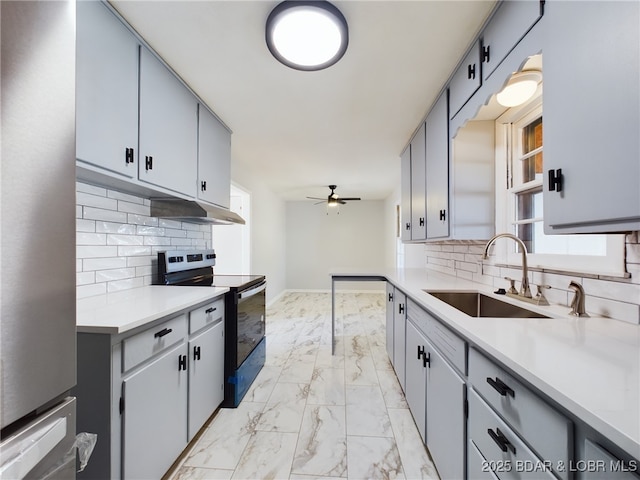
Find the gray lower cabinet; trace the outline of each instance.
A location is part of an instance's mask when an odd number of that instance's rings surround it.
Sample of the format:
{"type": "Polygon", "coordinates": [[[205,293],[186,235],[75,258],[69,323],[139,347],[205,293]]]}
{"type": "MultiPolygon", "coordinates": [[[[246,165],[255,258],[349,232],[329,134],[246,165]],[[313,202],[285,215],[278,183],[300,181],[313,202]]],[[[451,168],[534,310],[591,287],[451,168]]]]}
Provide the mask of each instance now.
{"type": "Polygon", "coordinates": [[[98,441],[86,470],[78,474],[78,478],[141,479],[161,478],[178,457],[189,442],[221,403],[223,399],[224,359],[224,298],[218,298],[174,315],[122,334],[94,333],[79,333],[77,338],[78,366],[77,385],[72,393],[78,398],[77,429],[98,434],[98,441]]]}
{"type": "Polygon", "coordinates": [[[426,436],[428,448],[436,466],[441,479],[450,479],[455,480],[464,478],[465,468],[465,425],[466,421],[464,407],[466,391],[465,382],[428,340],[425,351],[427,367],[426,398],[426,436]]]}
{"type": "Polygon", "coordinates": [[[389,359],[392,364],[394,363],[394,316],[395,306],[394,301],[395,287],[390,283],[386,283],[386,296],[387,300],[386,307],[386,326],[385,330],[386,336],[386,348],[389,359]]]}
{"type": "Polygon", "coordinates": [[[623,460],[594,441],[586,439],[584,447],[584,459],[575,463],[575,469],[583,472],[583,480],[599,480],[605,477],[611,480],[640,480],[640,463],[636,460],[625,461],[623,460]]]}
{"type": "MultiPolygon", "coordinates": [[[[537,473],[539,477],[569,479],[571,474],[567,467],[573,457],[573,424],[570,420],[508,372],[472,347],[469,352],[469,381],[474,388],[469,390],[469,436],[487,460],[498,462],[494,471],[499,478],[519,478],[516,473],[524,478],[534,478],[537,473]],[[539,466],[536,471],[525,471],[528,465],[539,466]],[[508,469],[513,471],[498,471],[508,469]]],[[[475,478],[476,472],[469,472],[469,478],[475,478]]]]}
{"type": "Polygon", "coordinates": [[[123,398],[123,479],[161,478],[187,444],[187,402],[188,374],[186,365],[187,345],[183,342],[174,347],[128,377],[124,379],[122,388],[123,398]]]}
{"type": "Polygon", "coordinates": [[[406,321],[406,349],[405,356],[406,362],[405,381],[405,397],[423,442],[427,443],[426,432],[426,397],[427,387],[426,364],[424,354],[427,343],[426,336],[410,321],[406,321]]]}
{"type": "MultiPolygon", "coordinates": [[[[220,367],[224,362],[224,323],[222,315],[220,315],[213,326],[198,331],[189,341],[189,406],[188,439],[192,439],[202,426],[224,399],[224,371],[220,367]]],[[[225,308],[222,304],[221,314],[225,308]]]]}
{"type": "Polygon", "coordinates": [[[394,333],[393,337],[394,348],[393,365],[403,391],[406,387],[406,368],[405,364],[406,334],[407,296],[401,291],[395,288],[394,301],[394,333]]]}

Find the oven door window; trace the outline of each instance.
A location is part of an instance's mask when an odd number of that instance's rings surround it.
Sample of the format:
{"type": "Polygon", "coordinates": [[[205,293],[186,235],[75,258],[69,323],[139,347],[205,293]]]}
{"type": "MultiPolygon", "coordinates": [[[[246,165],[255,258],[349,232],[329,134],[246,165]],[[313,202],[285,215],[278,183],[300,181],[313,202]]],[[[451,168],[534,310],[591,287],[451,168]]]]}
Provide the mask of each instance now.
{"type": "Polygon", "coordinates": [[[236,367],[239,367],[265,335],[265,302],[266,282],[260,286],[252,288],[244,292],[239,293],[237,312],[237,363],[236,367]]]}

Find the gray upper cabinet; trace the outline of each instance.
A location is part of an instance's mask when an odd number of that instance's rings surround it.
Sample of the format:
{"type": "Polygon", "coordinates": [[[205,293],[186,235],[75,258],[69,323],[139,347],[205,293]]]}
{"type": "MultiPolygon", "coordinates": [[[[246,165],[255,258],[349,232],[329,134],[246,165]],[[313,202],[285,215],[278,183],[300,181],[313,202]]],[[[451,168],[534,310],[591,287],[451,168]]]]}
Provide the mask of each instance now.
{"type": "Polygon", "coordinates": [[[401,156],[401,223],[400,227],[401,231],[401,239],[403,242],[411,240],[411,231],[412,227],[411,220],[411,174],[411,148],[409,144],[403,152],[401,156]]]}
{"type": "Polygon", "coordinates": [[[501,3],[482,34],[482,71],[484,80],[489,78],[495,69],[542,15],[542,3],[534,0],[524,1],[507,0],[501,3]]]}
{"type": "Polygon", "coordinates": [[[77,25],[76,42],[76,156],[79,160],[128,177],[137,177],[138,154],[138,40],[101,2],[83,1],[76,4],[77,25]]]}
{"type": "Polygon", "coordinates": [[[146,182],[193,197],[196,193],[197,165],[197,100],[178,78],[148,49],[141,47],[140,60],[140,120],[139,141],[140,145],[139,180],[146,182]]]}
{"type": "Polygon", "coordinates": [[[449,109],[450,118],[453,118],[456,114],[476,91],[480,87],[482,82],[481,71],[480,41],[478,39],[474,44],[461,63],[452,77],[449,85],[450,97],[450,111],[449,109]]]}
{"type": "Polygon", "coordinates": [[[427,239],[446,237],[449,235],[449,156],[447,94],[446,90],[438,99],[426,118],[426,209],[427,239]]]}
{"type": "Polygon", "coordinates": [[[411,240],[417,241],[426,239],[426,179],[425,162],[426,146],[425,125],[423,122],[411,142],[411,240]]]}
{"type": "Polygon", "coordinates": [[[213,114],[202,104],[198,104],[198,198],[225,208],[230,208],[230,171],[231,149],[231,134],[213,114]]]}
{"type": "Polygon", "coordinates": [[[544,82],[544,212],[545,234],[628,231],[640,229],[640,121],[640,2],[546,2],[543,48],[544,82]]]}

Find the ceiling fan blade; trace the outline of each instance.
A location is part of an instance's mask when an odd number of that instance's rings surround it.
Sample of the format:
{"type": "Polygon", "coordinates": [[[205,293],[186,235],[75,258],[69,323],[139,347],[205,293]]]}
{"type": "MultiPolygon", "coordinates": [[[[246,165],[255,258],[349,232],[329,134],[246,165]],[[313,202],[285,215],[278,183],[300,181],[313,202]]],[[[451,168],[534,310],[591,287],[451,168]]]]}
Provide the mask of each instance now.
{"type": "Polygon", "coordinates": [[[321,200],[323,201],[315,202],[314,205],[317,205],[322,203],[326,203],[326,202],[325,200],[321,200]]]}
{"type": "Polygon", "coordinates": [[[357,197],[340,197],[340,200],[345,201],[352,201],[361,200],[361,198],[357,197]]]}
{"type": "Polygon", "coordinates": [[[337,202],[338,203],[342,205],[346,204],[346,203],[345,199],[338,199],[337,202]]]}
{"type": "Polygon", "coordinates": [[[326,199],[325,198],[315,197],[305,197],[308,199],[321,200],[326,201],[326,199]]]}

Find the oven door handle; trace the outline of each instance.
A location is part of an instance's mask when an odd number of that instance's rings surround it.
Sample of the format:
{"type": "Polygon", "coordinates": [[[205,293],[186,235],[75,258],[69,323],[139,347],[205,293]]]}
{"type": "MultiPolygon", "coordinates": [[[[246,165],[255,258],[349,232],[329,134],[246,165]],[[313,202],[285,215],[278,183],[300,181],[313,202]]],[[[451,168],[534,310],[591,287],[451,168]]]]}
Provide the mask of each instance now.
{"type": "Polygon", "coordinates": [[[240,292],[238,294],[238,298],[241,299],[245,299],[250,297],[265,290],[266,288],[266,281],[264,281],[254,288],[240,292]]]}

